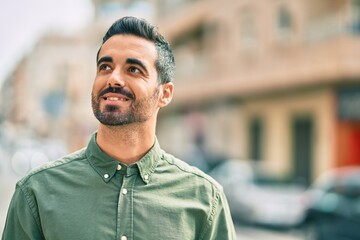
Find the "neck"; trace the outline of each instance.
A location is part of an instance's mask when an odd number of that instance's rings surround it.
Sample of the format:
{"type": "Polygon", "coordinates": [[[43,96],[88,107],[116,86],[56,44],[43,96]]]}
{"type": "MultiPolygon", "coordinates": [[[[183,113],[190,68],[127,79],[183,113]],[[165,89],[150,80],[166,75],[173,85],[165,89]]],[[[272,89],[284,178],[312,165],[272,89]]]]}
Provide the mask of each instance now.
{"type": "Polygon", "coordinates": [[[99,146],[106,154],[122,163],[129,165],[138,161],[148,152],[153,145],[155,140],[155,123],[152,127],[146,124],[131,123],[133,124],[129,124],[121,126],[107,126],[100,124],[98,129],[97,138],[97,143],[99,146]]]}

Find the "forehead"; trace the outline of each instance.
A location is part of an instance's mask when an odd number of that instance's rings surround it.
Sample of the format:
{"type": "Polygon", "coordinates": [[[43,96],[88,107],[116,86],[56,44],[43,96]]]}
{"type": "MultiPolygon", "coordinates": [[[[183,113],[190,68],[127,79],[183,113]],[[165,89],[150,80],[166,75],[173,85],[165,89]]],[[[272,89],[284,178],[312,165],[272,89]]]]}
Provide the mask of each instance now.
{"type": "Polygon", "coordinates": [[[98,59],[104,56],[109,56],[114,58],[118,57],[129,58],[136,58],[146,60],[150,63],[153,62],[154,64],[157,57],[157,53],[156,48],[154,43],[150,41],[143,38],[132,35],[125,35],[121,34],[119,35],[115,35],[109,38],[102,46],[100,50],[98,59]]]}

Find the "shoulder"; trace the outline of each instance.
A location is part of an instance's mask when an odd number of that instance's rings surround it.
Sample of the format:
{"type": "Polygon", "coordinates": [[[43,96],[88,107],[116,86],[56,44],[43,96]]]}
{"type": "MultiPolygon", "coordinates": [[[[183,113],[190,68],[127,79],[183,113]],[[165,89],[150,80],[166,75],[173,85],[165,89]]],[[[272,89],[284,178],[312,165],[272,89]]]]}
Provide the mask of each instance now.
{"type": "Polygon", "coordinates": [[[66,169],[67,167],[71,167],[72,164],[78,162],[82,160],[86,160],[85,149],[86,148],[79,150],[70,154],[53,161],[50,161],[36,168],[31,171],[24,177],[18,181],[17,186],[21,187],[25,185],[33,180],[37,179],[41,179],[44,175],[55,173],[62,170],[66,169]]]}
{"type": "Polygon", "coordinates": [[[178,173],[178,175],[182,176],[189,179],[195,183],[201,183],[206,186],[212,188],[214,188],[214,190],[222,192],[223,190],[221,185],[215,180],[210,176],[205,173],[199,169],[195,167],[190,165],[182,160],[168,153],[164,152],[163,156],[163,160],[169,167],[173,169],[174,173],[178,173]]]}

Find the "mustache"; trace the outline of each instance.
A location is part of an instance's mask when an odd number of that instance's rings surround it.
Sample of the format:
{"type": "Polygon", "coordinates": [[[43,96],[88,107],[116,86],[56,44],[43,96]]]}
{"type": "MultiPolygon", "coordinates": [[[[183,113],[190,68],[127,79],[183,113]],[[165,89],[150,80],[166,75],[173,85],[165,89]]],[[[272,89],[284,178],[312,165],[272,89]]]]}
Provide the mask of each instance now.
{"type": "Polygon", "coordinates": [[[100,97],[108,93],[116,93],[121,94],[133,100],[135,97],[131,92],[126,90],[123,87],[119,88],[109,87],[105,89],[100,92],[99,97],[100,97]]]}

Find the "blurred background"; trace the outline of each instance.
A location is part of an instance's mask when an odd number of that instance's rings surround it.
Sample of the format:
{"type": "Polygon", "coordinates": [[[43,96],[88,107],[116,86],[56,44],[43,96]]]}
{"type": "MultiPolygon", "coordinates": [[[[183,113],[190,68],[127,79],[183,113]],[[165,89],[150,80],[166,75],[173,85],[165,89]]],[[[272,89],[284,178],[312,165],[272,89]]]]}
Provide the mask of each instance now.
{"type": "Polygon", "coordinates": [[[170,42],[174,50],[177,67],[173,102],[159,113],[157,135],[163,148],[213,176],[224,186],[239,234],[239,239],[333,239],[360,239],[357,227],[360,222],[360,171],[356,171],[360,163],[360,0],[160,0],[143,1],[137,0],[16,0],[10,1],[0,0],[0,27],[2,34],[0,41],[0,189],[0,229],[3,229],[7,208],[17,180],[35,167],[85,146],[98,125],[91,111],[90,94],[96,68],[95,56],[105,32],[115,19],[128,15],[144,18],[158,26],[160,31],[170,42]],[[328,237],[323,235],[330,229],[337,230],[328,237]],[[341,233],[339,229],[346,229],[346,233],[341,233]]]}

